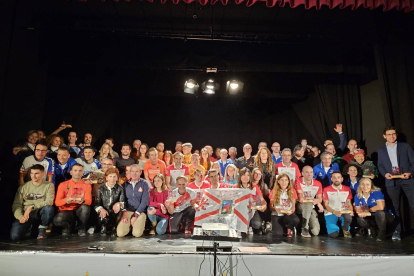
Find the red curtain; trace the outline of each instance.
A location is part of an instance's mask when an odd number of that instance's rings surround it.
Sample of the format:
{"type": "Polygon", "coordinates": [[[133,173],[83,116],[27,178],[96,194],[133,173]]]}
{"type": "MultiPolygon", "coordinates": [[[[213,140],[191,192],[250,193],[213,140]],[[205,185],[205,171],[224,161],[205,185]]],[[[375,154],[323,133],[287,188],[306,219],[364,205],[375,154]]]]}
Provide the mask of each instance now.
{"type": "MultiPolygon", "coordinates": [[[[266,2],[266,7],[273,7],[277,5],[283,7],[287,5],[292,8],[304,5],[306,9],[316,8],[317,9],[321,9],[322,6],[327,6],[331,9],[338,7],[342,9],[351,7],[352,11],[360,7],[372,9],[376,9],[382,6],[384,11],[388,11],[394,8],[398,10],[403,10],[408,13],[414,9],[414,0],[234,0],[236,4],[241,4],[246,1],[246,6],[250,7],[257,2],[266,2]]],[[[229,0],[172,0],[173,4],[177,4],[181,1],[188,4],[197,1],[202,5],[206,5],[209,1],[212,5],[220,1],[225,6],[229,0]]],[[[163,5],[169,0],[160,0],[163,5]]],[[[154,2],[154,0],[146,0],[149,2],[154,2]]],[[[129,2],[132,0],[123,0],[129,2]]],[[[117,2],[120,0],[115,0],[113,1],[117,2]]],[[[78,0],[81,1],[87,1],[85,0],[78,0]]],[[[100,1],[105,2],[105,0],[100,1]]]]}

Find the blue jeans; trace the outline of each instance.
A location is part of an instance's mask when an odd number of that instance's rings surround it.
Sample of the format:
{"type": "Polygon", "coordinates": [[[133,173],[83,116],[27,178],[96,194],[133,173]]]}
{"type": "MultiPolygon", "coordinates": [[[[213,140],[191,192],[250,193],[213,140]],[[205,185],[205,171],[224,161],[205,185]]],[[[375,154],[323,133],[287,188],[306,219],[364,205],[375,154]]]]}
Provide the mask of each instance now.
{"type": "Polygon", "coordinates": [[[52,221],[53,220],[54,212],[54,207],[52,206],[45,206],[40,209],[32,211],[29,216],[29,220],[25,223],[20,223],[19,220],[15,220],[12,225],[10,236],[13,241],[18,241],[22,239],[25,235],[31,225],[40,221],[40,225],[39,228],[47,228],[52,221]]]}
{"type": "Polygon", "coordinates": [[[157,234],[161,234],[160,235],[165,233],[168,226],[168,219],[154,214],[154,215],[147,214],[148,218],[151,222],[152,223],[157,222],[156,231],[157,234]]]}
{"type": "Polygon", "coordinates": [[[349,231],[351,222],[352,222],[352,217],[348,214],[342,214],[341,218],[336,216],[337,215],[332,214],[330,215],[325,215],[325,218],[328,235],[335,238],[339,235],[340,229],[338,225],[338,221],[342,222],[341,223],[341,226],[343,231],[349,231]]]}

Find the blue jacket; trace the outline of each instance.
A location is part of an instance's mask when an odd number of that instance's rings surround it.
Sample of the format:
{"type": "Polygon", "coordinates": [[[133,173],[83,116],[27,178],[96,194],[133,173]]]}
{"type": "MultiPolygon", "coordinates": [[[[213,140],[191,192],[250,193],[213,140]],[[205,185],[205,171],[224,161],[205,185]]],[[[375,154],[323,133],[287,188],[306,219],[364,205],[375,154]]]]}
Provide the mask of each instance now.
{"type": "Polygon", "coordinates": [[[276,158],[273,153],[271,155],[273,160],[275,164],[277,164],[281,162],[282,162],[282,158],[281,153],[279,157],[280,158],[276,158]]]}
{"type": "Polygon", "coordinates": [[[53,182],[56,188],[59,184],[72,178],[72,177],[70,174],[71,169],[73,165],[77,163],[72,157],[69,157],[65,167],[63,170],[61,166],[58,161],[54,163],[55,166],[53,178],[53,182]]]}
{"type": "Polygon", "coordinates": [[[140,180],[135,184],[134,188],[130,181],[126,181],[122,184],[125,190],[126,201],[126,205],[125,210],[140,213],[144,212],[149,204],[150,198],[150,185],[146,179],[140,178],[140,180]]]}
{"type": "Polygon", "coordinates": [[[323,187],[324,188],[332,184],[331,181],[331,176],[334,171],[339,171],[339,167],[337,163],[332,163],[330,168],[326,174],[323,165],[323,163],[320,163],[313,168],[314,174],[314,179],[315,179],[321,182],[323,187]]]}
{"type": "MultiPolygon", "coordinates": [[[[412,148],[408,144],[400,142],[397,142],[397,154],[398,164],[401,173],[411,173],[411,177],[408,179],[401,179],[401,184],[414,184],[414,152],[412,148]]],[[[388,153],[386,146],[385,145],[378,149],[378,168],[381,174],[385,177],[385,174],[388,173],[392,174],[392,165],[388,153]]],[[[394,186],[394,179],[391,180],[385,179],[385,186],[394,186]]]]}

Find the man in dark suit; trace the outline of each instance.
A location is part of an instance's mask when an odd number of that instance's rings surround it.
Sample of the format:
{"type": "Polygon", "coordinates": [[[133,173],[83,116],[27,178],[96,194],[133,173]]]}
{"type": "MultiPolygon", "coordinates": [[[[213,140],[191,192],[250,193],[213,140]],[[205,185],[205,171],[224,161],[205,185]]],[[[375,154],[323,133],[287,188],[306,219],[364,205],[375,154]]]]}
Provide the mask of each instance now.
{"type": "Polygon", "coordinates": [[[401,191],[403,190],[408,199],[410,207],[414,210],[414,151],[408,144],[396,141],[397,137],[397,133],[395,127],[389,127],[384,130],[383,136],[386,141],[386,144],[378,150],[378,168],[380,172],[385,178],[386,189],[389,196],[392,201],[394,214],[397,218],[398,224],[392,237],[393,240],[401,240],[400,233],[401,229],[399,216],[401,191]],[[397,171],[401,175],[397,178],[394,177],[397,171]]]}

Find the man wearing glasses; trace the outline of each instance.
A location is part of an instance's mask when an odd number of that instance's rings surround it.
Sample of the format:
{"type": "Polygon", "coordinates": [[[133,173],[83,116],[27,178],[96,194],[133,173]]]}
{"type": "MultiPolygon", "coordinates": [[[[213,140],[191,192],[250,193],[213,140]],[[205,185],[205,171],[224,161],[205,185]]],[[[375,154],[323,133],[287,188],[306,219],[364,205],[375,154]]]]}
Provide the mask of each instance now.
{"type": "Polygon", "coordinates": [[[42,165],[47,173],[44,174],[43,179],[44,180],[52,183],[53,179],[54,169],[54,161],[50,158],[46,157],[47,151],[47,147],[45,143],[39,142],[35,148],[34,155],[29,156],[25,158],[20,169],[19,182],[19,186],[30,180],[30,169],[33,165],[38,164],[42,165]]]}
{"type": "Polygon", "coordinates": [[[397,143],[397,133],[395,127],[388,127],[384,129],[383,136],[386,141],[385,145],[378,150],[378,168],[380,172],[385,178],[385,184],[387,192],[392,202],[393,207],[392,210],[396,217],[398,223],[392,238],[394,240],[401,240],[400,232],[401,230],[400,219],[400,205],[401,191],[403,191],[407,197],[412,210],[414,210],[414,181],[413,177],[414,171],[414,151],[408,144],[400,142],[397,143]]]}
{"type": "Polygon", "coordinates": [[[280,143],[276,142],[274,142],[271,147],[272,153],[272,158],[276,165],[277,164],[281,162],[282,162],[282,157],[280,152],[281,148],[280,143]]]}
{"type": "Polygon", "coordinates": [[[236,165],[239,170],[245,167],[252,171],[254,166],[254,156],[253,158],[251,154],[252,152],[252,147],[250,144],[246,144],[243,146],[243,150],[244,156],[241,157],[237,159],[237,163],[236,165]]]}

